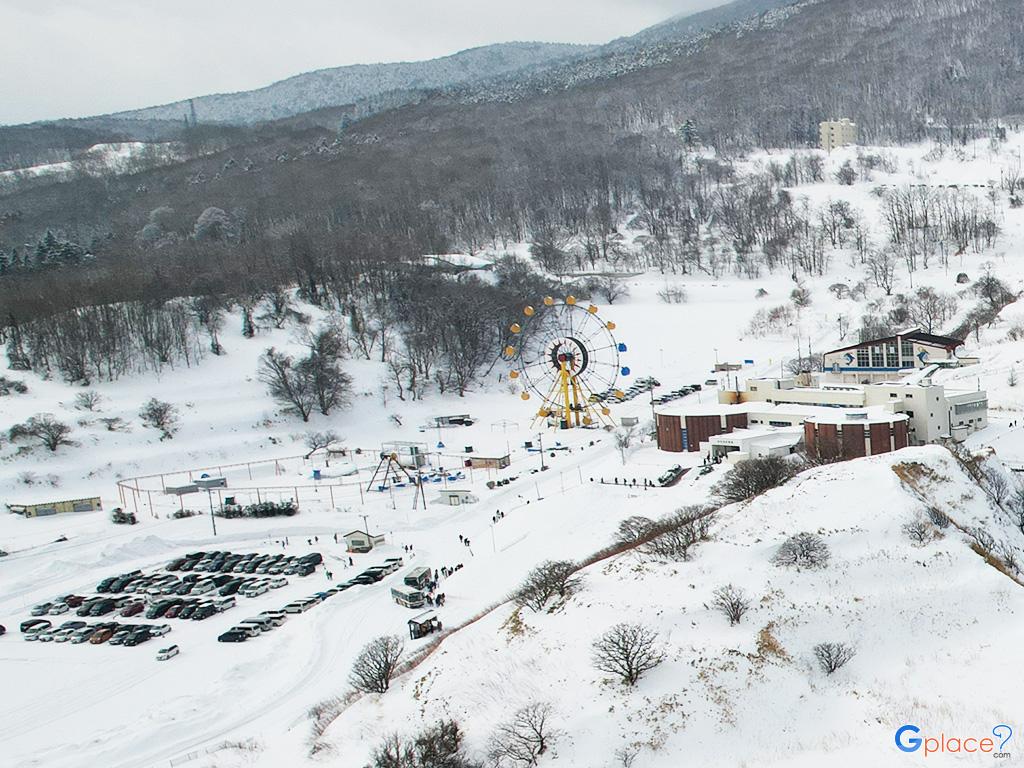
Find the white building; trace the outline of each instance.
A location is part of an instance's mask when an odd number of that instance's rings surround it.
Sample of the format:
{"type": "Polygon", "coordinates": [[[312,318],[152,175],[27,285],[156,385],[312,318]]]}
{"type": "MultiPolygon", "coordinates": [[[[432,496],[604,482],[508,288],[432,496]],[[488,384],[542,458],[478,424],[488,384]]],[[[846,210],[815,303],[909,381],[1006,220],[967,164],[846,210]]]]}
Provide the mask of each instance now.
{"type": "Polygon", "coordinates": [[[846,117],[838,120],[823,121],[819,125],[819,142],[821,148],[829,152],[840,147],[856,144],[858,139],[857,125],[846,117]]]}
{"type": "Polygon", "coordinates": [[[795,378],[748,379],[745,391],[720,393],[720,399],[744,403],[757,401],[841,408],[863,408],[880,407],[890,412],[905,414],[909,420],[909,440],[911,445],[927,444],[950,438],[959,441],[987,426],[987,394],[983,391],[947,392],[942,385],[934,384],[931,377],[938,368],[933,365],[901,380],[874,384],[849,384],[840,382],[820,381],[818,386],[798,387],[795,378]]]}

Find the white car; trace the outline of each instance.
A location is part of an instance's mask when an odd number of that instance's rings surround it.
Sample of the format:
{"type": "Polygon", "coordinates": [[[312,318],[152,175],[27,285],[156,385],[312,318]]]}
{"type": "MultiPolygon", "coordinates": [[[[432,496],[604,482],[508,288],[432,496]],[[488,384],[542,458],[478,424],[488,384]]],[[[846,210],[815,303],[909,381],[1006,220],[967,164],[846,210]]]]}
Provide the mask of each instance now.
{"type": "Polygon", "coordinates": [[[75,630],[69,629],[61,630],[55,633],[53,638],[54,642],[61,643],[69,641],[74,633],[75,630]]]}
{"type": "Polygon", "coordinates": [[[149,631],[151,635],[158,636],[166,635],[172,628],[167,624],[162,624],[158,625],[150,626],[149,631]]]}
{"type": "Polygon", "coordinates": [[[208,593],[217,587],[214,582],[207,579],[206,581],[198,582],[192,587],[190,595],[191,594],[195,595],[208,593]]]}
{"type": "Polygon", "coordinates": [[[179,647],[176,645],[172,645],[159,651],[157,655],[157,660],[168,660],[178,655],[180,651],[179,647]]]}
{"type": "Polygon", "coordinates": [[[275,589],[283,587],[288,584],[288,580],[283,577],[278,577],[270,579],[269,584],[270,588],[275,589]]]}
{"type": "Polygon", "coordinates": [[[242,591],[243,596],[253,598],[268,592],[268,588],[266,584],[261,584],[257,583],[249,587],[242,591]]]}
{"type": "Polygon", "coordinates": [[[54,639],[54,633],[51,629],[36,633],[36,639],[40,642],[52,642],[54,639]]]}
{"type": "Polygon", "coordinates": [[[287,617],[287,614],[283,611],[268,611],[260,614],[259,618],[267,619],[275,626],[281,626],[287,617]]]}
{"type": "Polygon", "coordinates": [[[48,615],[57,615],[65,613],[69,611],[69,606],[65,603],[56,603],[47,611],[48,615]]]}

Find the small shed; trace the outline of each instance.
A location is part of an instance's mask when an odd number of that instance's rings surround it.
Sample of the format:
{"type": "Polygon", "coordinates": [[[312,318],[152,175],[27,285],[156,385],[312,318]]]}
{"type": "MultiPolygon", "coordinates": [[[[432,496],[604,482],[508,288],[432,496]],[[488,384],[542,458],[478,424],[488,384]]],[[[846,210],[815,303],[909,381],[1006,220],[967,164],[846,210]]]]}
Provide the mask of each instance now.
{"type": "Polygon", "coordinates": [[[32,517],[48,516],[58,514],[102,510],[102,503],[99,497],[84,498],[31,504],[9,504],[8,507],[11,512],[22,515],[27,518],[32,517]]]}
{"type": "Polygon", "coordinates": [[[365,553],[371,551],[373,547],[384,543],[385,539],[384,534],[370,534],[367,532],[356,530],[343,535],[347,551],[359,553],[365,553]]]}
{"type": "Polygon", "coordinates": [[[486,455],[474,454],[465,460],[465,466],[477,469],[503,469],[509,467],[511,463],[511,459],[509,453],[504,454],[486,455]]]}
{"type": "Polygon", "coordinates": [[[409,620],[408,623],[410,638],[414,640],[425,637],[435,632],[441,631],[442,627],[441,622],[434,611],[427,611],[416,616],[409,620]]]}
{"type": "Polygon", "coordinates": [[[168,495],[175,495],[180,496],[195,493],[199,491],[199,486],[195,483],[190,483],[190,484],[179,486],[166,486],[164,489],[164,493],[168,495]]]}
{"type": "Polygon", "coordinates": [[[452,506],[460,506],[466,504],[478,503],[479,498],[471,492],[463,490],[443,490],[434,501],[441,504],[452,506]]]}
{"type": "Polygon", "coordinates": [[[468,414],[454,414],[456,415],[437,416],[433,419],[435,427],[446,426],[470,426],[474,423],[474,419],[468,414]]]}

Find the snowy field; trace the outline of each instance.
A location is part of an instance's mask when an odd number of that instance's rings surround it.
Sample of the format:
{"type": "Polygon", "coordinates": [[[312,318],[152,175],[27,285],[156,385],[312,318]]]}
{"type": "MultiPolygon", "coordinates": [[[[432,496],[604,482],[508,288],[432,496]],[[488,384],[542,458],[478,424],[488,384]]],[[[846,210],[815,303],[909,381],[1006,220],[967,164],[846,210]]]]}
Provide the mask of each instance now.
{"type": "MultiPolygon", "coordinates": [[[[524,443],[538,439],[531,405],[511,392],[504,366],[465,398],[433,395],[415,402],[396,399],[382,364],[354,359],[346,362],[357,392],[349,409],[305,423],[280,414],[256,376],[257,359],[268,346],[298,349],[289,328],[245,339],[233,314],[221,339],[227,353],[188,368],[92,386],[103,397],[97,414],[74,409],[75,387],[0,368],[0,374],[27,382],[29,393],[0,398],[0,432],[40,411],[70,422],[77,446],[17,453],[11,444],[0,445],[0,498],[12,504],[100,495],[105,511],[32,519],[0,515],[0,622],[9,630],[0,639],[0,766],[362,766],[381,737],[454,716],[465,729],[471,751],[483,751],[491,728],[524,702],[550,700],[560,735],[541,764],[603,768],[620,746],[637,750],[635,768],[705,765],[739,766],[900,765],[922,758],[896,752],[891,736],[900,723],[915,722],[927,731],[983,736],[1000,721],[1013,725],[1021,702],[1013,670],[1021,659],[1022,588],[977,557],[957,529],[925,547],[913,546],[900,529],[925,503],[897,477],[893,464],[918,461],[945,479],[928,491],[958,525],[990,525],[1015,546],[1024,544],[944,450],[931,447],[814,470],[748,504],[726,507],[691,561],[664,565],[625,555],[584,569],[583,590],[554,614],[522,614],[521,630],[512,633],[506,595],[541,560],[583,558],[609,544],[621,520],[638,513],[652,518],[707,499],[725,470],[688,474],[673,488],[642,488],[671,465],[694,466],[694,454],[662,454],[648,443],[631,448],[624,463],[609,434],[598,430],[544,431],[546,472],[524,443]],[[216,549],[246,552],[324,553],[325,564],[309,575],[202,622],[171,620],[172,633],[136,647],[27,643],[17,630],[33,605],[70,593],[91,595],[100,579],[137,568],[150,571],[187,552],[216,549]],[[438,587],[449,599],[438,614],[447,628],[486,615],[445,639],[437,651],[383,695],[359,698],[328,727],[311,757],[309,708],[347,692],[347,674],[359,649],[375,635],[402,634],[412,612],[395,604],[387,592],[412,565],[465,566],[438,587]],[[218,520],[215,538],[207,515],[174,520],[178,499],[153,492],[123,499],[117,482],[164,473],[176,484],[191,468],[210,470],[262,461],[253,482],[299,498],[301,512],[293,518],[218,520]],[[370,489],[375,450],[395,439],[426,443],[432,466],[457,467],[466,447],[512,454],[507,470],[476,470],[450,485],[477,494],[480,503],[448,508],[435,498],[448,481],[428,486],[426,510],[408,487],[389,494],[370,489]],[[607,625],[626,620],[651,624],[667,644],[670,659],[629,692],[601,679],[589,664],[590,643],[607,625]],[[406,567],[378,584],[346,590],[263,636],[239,645],[216,643],[216,636],[242,619],[312,593],[394,556],[406,557],[406,567]],[[828,534],[834,563],[822,572],[797,572],[771,566],[770,557],[784,536],[802,529],[828,534]],[[349,476],[333,476],[319,458],[302,461],[306,432],[331,428],[362,453],[349,476]],[[707,607],[714,589],[731,581],[757,597],[756,608],[735,628],[707,607]],[[165,442],[138,421],[138,410],[152,396],[181,408],[181,431],[165,442]],[[809,650],[815,643],[842,638],[855,643],[858,655],[832,678],[817,673],[809,650]],[[386,535],[386,544],[349,562],[335,536],[364,526],[386,535]],[[419,429],[434,416],[470,413],[474,426],[419,429]],[[110,508],[138,509],[138,526],[113,526],[110,508]],[[158,663],[155,650],[174,642],[181,656],[158,663]],[[128,421],[128,432],[108,432],[100,417],[128,421]],[[769,624],[778,654],[757,645],[769,624]],[[513,482],[489,490],[486,481],[513,477],[513,482]],[[280,458],[272,477],[259,474],[280,458]]],[[[653,375],[668,389],[711,379],[714,362],[754,360],[737,377],[776,375],[801,346],[819,353],[840,345],[839,316],[858,326],[865,302],[834,298],[828,286],[865,279],[852,251],[838,249],[825,276],[803,279],[813,300],[777,335],[754,337],[748,327],[757,310],[786,303],[795,283],[785,269],[758,277],[647,274],[628,278],[630,295],[600,311],[615,322],[633,377],[653,375]],[[665,304],[657,296],[668,285],[685,288],[686,303],[665,304]]],[[[1024,342],[1006,338],[1024,311],[1015,303],[966,343],[982,364],[941,374],[941,384],[989,391],[991,427],[970,439],[973,447],[991,445],[1006,462],[1024,464],[1024,407],[1024,387],[1009,385],[1011,368],[1024,375],[1024,342]]],[[[1019,135],[992,154],[987,142],[926,162],[932,147],[885,148],[900,170],[848,186],[822,182],[792,190],[812,208],[843,198],[877,225],[879,184],[998,184],[1000,168],[1022,151],[1019,135]]],[[[1004,195],[996,203],[1001,235],[994,251],[964,253],[912,275],[913,284],[955,293],[960,270],[974,279],[989,269],[1017,291],[1024,289],[1024,209],[1010,209],[1004,195]]],[[[651,405],[643,396],[613,408],[614,416],[651,417],[651,405]]],[[[987,765],[992,759],[931,756],[928,764],[987,765]]],[[[206,494],[184,497],[186,508],[209,510],[206,494]]],[[[829,172],[854,154],[844,149],[827,158],[829,172]]],[[[907,291],[912,277],[900,271],[896,291],[907,291]]],[[[751,157],[750,168],[785,156],[751,157]]],[[[714,386],[688,398],[713,400],[714,386]]],[[[251,482],[236,469],[230,484],[251,482]]]]}

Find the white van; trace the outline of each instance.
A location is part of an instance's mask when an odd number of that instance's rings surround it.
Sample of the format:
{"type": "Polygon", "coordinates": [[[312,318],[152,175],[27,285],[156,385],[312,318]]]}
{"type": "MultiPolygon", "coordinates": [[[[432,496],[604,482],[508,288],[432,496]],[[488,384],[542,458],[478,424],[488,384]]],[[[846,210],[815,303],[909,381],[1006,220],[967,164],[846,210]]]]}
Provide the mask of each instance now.
{"type": "Polygon", "coordinates": [[[231,632],[236,632],[244,634],[249,638],[253,638],[259,636],[261,633],[261,629],[257,626],[244,622],[228,630],[231,632]]]}
{"type": "Polygon", "coordinates": [[[159,651],[157,655],[157,660],[168,660],[178,655],[180,651],[178,645],[172,645],[159,651]]]}
{"type": "Polygon", "coordinates": [[[260,614],[258,618],[269,620],[274,627],[282,625],[286,618],[286,613],[283,611],[267,611],[260,614]]]}
{"type": "Polygon", "coordinates": [[[276,626],[271,618],[263,616],[259,616],[255,617],[251,617],[239,623],[244,626],[250,625],[258,627],[263,632],[269,631],[276,626]]]}

